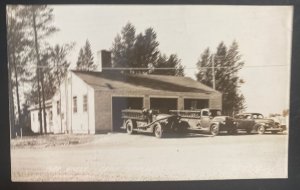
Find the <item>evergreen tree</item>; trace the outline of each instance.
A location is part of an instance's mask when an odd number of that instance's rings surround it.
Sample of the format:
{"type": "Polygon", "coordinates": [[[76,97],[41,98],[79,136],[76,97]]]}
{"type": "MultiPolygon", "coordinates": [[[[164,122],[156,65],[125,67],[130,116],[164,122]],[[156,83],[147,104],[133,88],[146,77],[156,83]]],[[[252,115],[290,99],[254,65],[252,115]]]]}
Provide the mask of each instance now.
{"type": "Polygon", "coordinates": [[[210,50],[208,47],[201,55],[201,56],[200,60],[196,63],[198,71],[198,73],[196,75],[197,80],[202,82],[202,83],[207,85],[209,86],[213,86],[212,83],[212,75],[207,69],[209,68],[204,68],[210,65],[211,65],[212,57],[211,53],[210,55],[210,50]]]}
{"type": "MultiPolygon", "coordinates": [[[[121,34],[117,34],[116,38],[114,40],[112,48],[112,57],[113,67],[126,68],[144,68],[140,70],[136,69],[129,72],[132,73],[138,73],[157,74],[176,75],[181,76],[184,74],[183,69],[184,69],[180,63],[180,61],[177,57],[177,55],[173,54],[168,58],[161,54],[158,48],[159,44],[157,40],[157,35],[153,28],[147,28],[144,33],[140,33],[136,36],[136,29],[131,23],[127,23],[122,29],[121,34]],[[160,68],[164,66],[165,67],[167,66],[172,67],[171,71],[161,69],[160,71],[154,69],[152,68],[158,67],[160,68]]],[[[122,72],[128,72],[127,70],[122,72]]]]}
{"type": "Polygon", "coordinates": [[[91,71],[96,69],[97,68],[95,64],[94,64],[92,51],[91,50],[91,46],[89,41],[87,39],[84,47],[80,49],[78,59],[76,65],[77,65],[76,69],[78,70],[87,71],[91,71]]]}
{"type": "Polygon", "coordinates": [[[222,92],[222,96],[223,102],[222,104],[223,108],[223,112],[228,115],[231,115],[238,112],[242,111],[246,108],[244,96],[242,94],[239,89],[241,84],[245,83],[238,75],[238,71],[243,68],[244,63],[241,59],[241,56],[238,50],[238,44],[234,41],[228,49],[222,41],[217,48],[216,53],[211,54],[208,48],[202,54],[200,59],[197,63],[198,73],[196,74],[197,80],[209,86],[213,87],[213,77],[212,68],[214,68],[215,82],[215,86],[218,91],[222,92]]]}
{"type": "Polygon", "coordinates": [[[149,28],[145,30],[145,34],[140,33],[136,38],[136,40],[134,46],[134,56],[132,62],[133,62],[132,66],[135,67],[147,68],[154,65],[157,60],[159,53],[159,52],[158,48],[159,44],[156,40],[157,36],[155,32],[152,28],[149,28]]]}
{"type": "Polygon", "coordinates": [[[153,68],[150,72],[150,74],[170,75],[177,76],[184,76],[184,69],[182,65],[181,66],[181,61],[176,54],[171,54],[168,58],[164,53],[163,55],[159,55],[159,57],[157,61],[155,63],[153,68]],[[173,68],[175,69],[172,69],[173,68]]]}
{"type": "Polygon", "coordinates": [[[130,23],[128,23],[122,28],[121,35],[118,34],[115,39],[113,43],[112,54],[112,61],[114,65],[112,66],[121,68],[128,67],[133,67],[136,61],[134,59],[134,46],[136,38],[135,33],[135,27],[130,23]]]}
{"type": "Polygon", "coordinates": [[[10,99],[9,103],[10,117],[10,121],[11,131],[12,137],[15,137],[15,132],[19,132],[22,127],[22,118],[20,117],[21,113],[20,92],[19,87],[21,82],[23,82],[24,77],[28,75],[28,71],[26,69],[27,60],[26,55],[28,55],[28,46],[30,46],[30,41],[26,37],[26,29],[28,25],[21,17],[22,12],[24,8],[19,6],[11,5],[7,7],[6,19],[7,17],[7,46],[8,50],[7,53],[8,57],[9,79],[9,93],[10,99]],[[15,128],[16,123],[15,111],[14,107],[15,102],[14,97],[16,97],[17,110],[17,114],[18,128],[15,128]],[[14,92],[17,94],[14,96],[14,92]]]}
{"type": "Polygon", "coordinates": [[[83,70],[84,59],[84,55],[83,48],[80,48],[79,54],[76,64],[76,69],[79,70],[83,70]]]}
{"type": "Polygon", "coordinates": [[[59,30],[52,25],[53,21],[53,9],[48,7],[47,5],[32,5],[30,6],[24,6],[24,10],[22,15],[23,19],[29,23],[30,27],[30,32],[28,36],[33,42],[32,49],[34,53],[33,56],[36,61],[36,65],[37,85],[38,97],[39,109],[39,113],[40,133],[47,133],[47,126],[45,106],[46,96],[45,97],[44,71],[40,66],[45,66],[41,61],[42,56],[42,52],[44,51],[46,43],[45,39],[57,31],[59,30]],[[44,129],[42,127],[42,111],[43,113],[44,129]],[[43,108],[42,106],[43,103],[43,108]]]}

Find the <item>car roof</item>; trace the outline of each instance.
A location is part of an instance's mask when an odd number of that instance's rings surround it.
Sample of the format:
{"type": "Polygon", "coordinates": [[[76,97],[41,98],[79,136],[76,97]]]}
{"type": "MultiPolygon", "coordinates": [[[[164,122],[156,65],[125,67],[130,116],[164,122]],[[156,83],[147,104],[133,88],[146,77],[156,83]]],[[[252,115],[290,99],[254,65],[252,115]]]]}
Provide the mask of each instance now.
{"type": "Polygon", "coordinates": [[[239,115],[264,115],[260,113],[242,113],[240,114],[236,114],[239,115]]]}

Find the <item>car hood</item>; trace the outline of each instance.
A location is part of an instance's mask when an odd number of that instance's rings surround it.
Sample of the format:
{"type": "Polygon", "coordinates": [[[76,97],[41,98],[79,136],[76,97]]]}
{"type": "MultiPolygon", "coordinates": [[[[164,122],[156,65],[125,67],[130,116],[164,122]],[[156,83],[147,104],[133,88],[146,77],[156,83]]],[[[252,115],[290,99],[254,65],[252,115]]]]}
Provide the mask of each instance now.
{"type": "Polygon", "coordinates": [[[156,117],[157,120],[160,119],[172,117],[174,115],[166,114],[158,114],[156,117]]]}
{"type": "Polygon", "coordinates": [[[213,121],[219,121],[217,122],[229,120],[233,120],[233,118],[228,116],[217,116],[213,118],[213,121]]]}
{"type": "Polygon", "coordinates": [[[255,119],[255,122],[260,123],[274,123],[274,120],[272,119],[255,119]]]}

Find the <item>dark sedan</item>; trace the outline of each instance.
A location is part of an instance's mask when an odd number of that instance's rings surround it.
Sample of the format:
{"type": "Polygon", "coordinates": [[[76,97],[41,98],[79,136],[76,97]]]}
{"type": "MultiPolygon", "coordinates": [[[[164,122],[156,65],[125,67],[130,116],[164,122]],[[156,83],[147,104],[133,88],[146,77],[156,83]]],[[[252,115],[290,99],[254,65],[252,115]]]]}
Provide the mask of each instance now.
{"type": "Polygon", "coordinates": [[[263,134],[267,131],[271,131],[273,133],[282,132],[282,128],[278,125],[275,123],[273,119],[269,119],[265,118],[264,117],[262,114],[258,113],[242,113],[244,114],[239,114],[235,115],[235,122],[238,130],[246,130],[247,133],[250,133],[254,131],[258,133],[259,134],[263,134]]]}

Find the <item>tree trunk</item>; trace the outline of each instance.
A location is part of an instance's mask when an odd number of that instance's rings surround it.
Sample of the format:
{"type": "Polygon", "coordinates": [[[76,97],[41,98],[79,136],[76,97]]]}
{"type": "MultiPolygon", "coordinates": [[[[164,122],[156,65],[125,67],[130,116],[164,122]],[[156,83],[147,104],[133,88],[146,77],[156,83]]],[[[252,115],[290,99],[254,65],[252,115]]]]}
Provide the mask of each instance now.
{"type": "Polygon", "coordinates": [[[62,106],[60,105],[62,105],[61,100],[61,94],[60,81],[59,83],[59,90],[60,98],[59,103],[60,109],[59,107],[60,110],[60,114],[59,112],[60,116],[60,120],[61,128],[61,134],[63,132],[62,119],[62,113],[61,115],[62,110],[62,106]]]}
{"type": "Polygon", "coordinates": [[[40,128],[40,132],[42,135],[43,131],[42,118],[41,112],[42,114],[41,101],[40,84],[40,67],[39,69],[40,63],[40,57],[38,45],[37,32],[36,20],[36,16],[34,11],[32,7],[32,18],[33,22],[34,36],[34,41],[36,54],[37,68],[37,78],[38,92],[39,110],[38,116],[39,120],[40,128]]]}
{"type": "Polygon", "coordinates": [[[42,93],[43,107],[43,111],[44,131],[46,135],[47,133],[47,124],[46,117],[46,113],[45,106],[46,108],[45,103],[45,98],[44,83],[44,74],[42,71],[41,78],[41,83],[42,93]]]}
{"type": "Polygon", "coordinates": [[[13,63],[15,75],[16,89],[17,103],[18,119],[18,125],[17,132],[21,133],[20,132],[22,128],[21,113],[20,103],[19,92],[18,74],[16,63],[16,60],[14,52],[13,53],[13,63]]]}
{"type": "Polygon", "coordinates": [[[15,138],[16,137],[15,130],[15,120],[14,103],[13,92],[12,75],[12,64],[13,63],[9,62],[9,74],[8,72],[9,78],[9,114],[11,134],[11,138],[15,138]]]}

